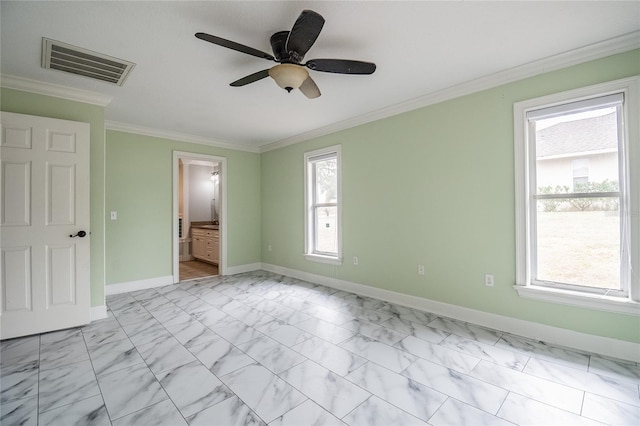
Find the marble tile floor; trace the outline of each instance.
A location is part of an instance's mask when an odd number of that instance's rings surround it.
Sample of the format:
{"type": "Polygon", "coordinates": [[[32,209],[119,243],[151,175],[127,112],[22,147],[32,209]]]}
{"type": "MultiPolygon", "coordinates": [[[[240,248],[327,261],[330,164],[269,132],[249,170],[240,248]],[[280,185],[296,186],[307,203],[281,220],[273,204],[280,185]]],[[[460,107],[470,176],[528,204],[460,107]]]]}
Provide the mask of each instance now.
{"type": "Polygon", "coordinates": [[[78,328],[0,342],[0,424],[5,425],[292,425],[573,425],[640,425],[640,366],[531,340],[420,311],[262,271],[230,276],[219,276],[107,297],[109,318],[78,328]]]}

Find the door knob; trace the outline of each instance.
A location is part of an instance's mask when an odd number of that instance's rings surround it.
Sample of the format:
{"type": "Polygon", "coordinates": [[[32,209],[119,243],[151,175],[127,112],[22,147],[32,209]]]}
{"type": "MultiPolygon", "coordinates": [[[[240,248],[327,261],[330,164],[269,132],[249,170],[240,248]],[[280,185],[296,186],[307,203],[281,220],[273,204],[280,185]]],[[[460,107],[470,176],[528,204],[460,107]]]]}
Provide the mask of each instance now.
{"type": "Polygon", "coordinates": [[[78,237],[82,238],[86,236],[88,234],[85,231],[81,230],[82,231],[78,231],[77,234],[73,235],[70,235],[71,238],[78,237]]]}

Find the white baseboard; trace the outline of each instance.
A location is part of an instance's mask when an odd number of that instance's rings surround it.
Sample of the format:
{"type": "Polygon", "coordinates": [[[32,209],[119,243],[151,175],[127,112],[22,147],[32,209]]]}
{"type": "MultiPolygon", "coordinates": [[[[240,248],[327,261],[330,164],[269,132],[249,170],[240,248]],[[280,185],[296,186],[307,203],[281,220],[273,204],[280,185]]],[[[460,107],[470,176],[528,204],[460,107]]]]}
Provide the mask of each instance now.
{"type": "Polygon", "coordinates": [[[261,268],[267,271],[358,294],[390,302],[462,321],[548,343],[615,358],[636,362],[640,362],[640,352],[636,343],[569,330],[468,308],[386,290],[351,282],[314,274],[270,264],[263,263],[261,268]]]}
{"type": "Polygon", "coordinates": [[[94,321],[107,318],[108,317],[107,312],[106,305],[102,305],[100,306],[91,307],[90,310],[90,321],[94,321]]]}
{"type": "Polygon", "coordinates": [[[226,268],[225,275],[232,275],[249,272],[262,269],[263,264],[258,262],[258,263],[247,264],[235,266],[231,266],[226,268]]]}
{"type": "Polygon", "coordinates": [[[108,285],[105,286],[105,291],[106,295],[110,295],[123,293],[168,285],[172,284],[174,283],[172,274],[171,275],[165,276],[148,279],[120,283],[108,285]]]}

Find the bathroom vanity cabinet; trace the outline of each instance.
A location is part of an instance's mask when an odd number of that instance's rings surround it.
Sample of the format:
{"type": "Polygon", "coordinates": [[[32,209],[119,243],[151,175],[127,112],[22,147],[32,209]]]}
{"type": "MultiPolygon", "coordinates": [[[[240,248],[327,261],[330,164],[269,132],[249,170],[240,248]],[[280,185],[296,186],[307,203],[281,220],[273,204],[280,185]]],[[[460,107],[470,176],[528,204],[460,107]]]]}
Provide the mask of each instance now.
{"type": "Polygon", "coordinates": [[[199,260],[217,264],[219,263],[219,230],[192,227],[191,231],[192,237],[192,256],[199,260]]]}

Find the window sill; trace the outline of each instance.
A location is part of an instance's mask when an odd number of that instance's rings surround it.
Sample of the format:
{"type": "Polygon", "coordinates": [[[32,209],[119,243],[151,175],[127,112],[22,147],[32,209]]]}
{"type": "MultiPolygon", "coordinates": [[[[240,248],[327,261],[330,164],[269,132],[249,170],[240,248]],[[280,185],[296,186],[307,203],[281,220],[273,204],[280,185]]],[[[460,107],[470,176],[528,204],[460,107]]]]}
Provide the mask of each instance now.
{"type": "Polygon", "coordinates": [[[337,265],[342,265],[342,259],[337,257],[330,256],[326,256],[315,254],[306,254],[304,255],[307,260],[308,260],[321,263],[337,265]]]}
{"type": "Polygon", "coordinates": [[[626,298],[621,298],[583,293],[572,291],[532,286],[518,285],[514,285],[514,287],[520,297],[531,299],[538,300],[605,311],[636,316],[640,316],[640,303],[626,298]]]}

